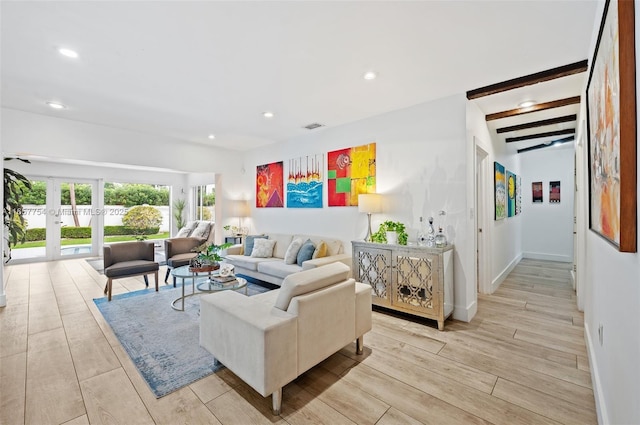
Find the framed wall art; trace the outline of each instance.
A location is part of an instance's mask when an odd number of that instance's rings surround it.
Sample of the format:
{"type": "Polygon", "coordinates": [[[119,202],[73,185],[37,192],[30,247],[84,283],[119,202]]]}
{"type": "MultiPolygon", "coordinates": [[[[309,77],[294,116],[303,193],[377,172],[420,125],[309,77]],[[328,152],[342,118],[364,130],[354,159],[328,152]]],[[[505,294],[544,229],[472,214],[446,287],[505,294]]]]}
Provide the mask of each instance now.
{"type": "Polygon", "coordinates": [[[542,182],[533,182],[532,185],[532,202],[535,203],[542,203],[543,201],[543,189],[542,182]]]}
{"type": "Polygon", "coordinates": [[[316,154],[295,158],[288,160],[288,176],[286,186],[286,204],[287,208],[323,208],[323,179],[324,163],[322,154],[316,154]]]}
{"type": "Polygon", "coordinates": [[[609,242],[622,252],[637,252],[637,175],[636,114],[634,1],[606,0],[586,91],[587,107],[589,194],[589,228],[609,242]]]}
{"type": "Polygon", "coordinates": [[[358,206],[358,195],[362,193],[376,193],[376,143],[369,144],[328,152],[327,157],[327,178],[328,206],[358,206]]]}
{"type": "Polygon", "coordinates": [[[507,184],[507,217],[511,217],[515,216],[516,212],[516,175],[509,171],[506,172],[507,184]]]}
{"type": "Polygon", "coordinates": [[[560,203],[560,192],[561,182],[559,181],[550,181],[549,184],[549,202],[552,203],[560,203]]]}
{"type": "Polygon", "coordinates": [[[494,220],[500,220],[506,218],[507,208],[507,201],[506,184],[505,167],[497,162],[494,162],[494,190],[495,212],[494,220]]]}
{"type": "Polygon", "coordinates": [[[521,213],[522,209],[521,204],[522,206],[522,186],[521,177],[517,175],[516,180],[516,209],[515,214],[518,215],[521,213]]]}
{"type": "Polygon", "coordinates": [[[271,163],[257,166],[256,171],[256,208],[283,207],[283,161],[271,163]]]}

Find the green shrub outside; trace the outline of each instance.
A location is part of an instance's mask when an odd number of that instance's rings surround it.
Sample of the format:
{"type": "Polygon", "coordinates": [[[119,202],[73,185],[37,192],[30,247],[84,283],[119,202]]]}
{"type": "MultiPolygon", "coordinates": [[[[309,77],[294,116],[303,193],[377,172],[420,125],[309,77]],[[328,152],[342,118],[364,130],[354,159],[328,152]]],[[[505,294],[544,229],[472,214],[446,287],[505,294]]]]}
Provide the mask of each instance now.
{"type": "MultiPolygon", "coordinates": [[[[151,235],[159,233],[159,227],[146,228],[141,230],[123,226],[105,226],[104,236],[122,236],[135,235],[141,233],[145,235],[151,235]]],[[[61,230],[61,237],[64,239],[82,239],[91,237],[91,227],[63,227],[61,230]]],[[[46,228],[33,228],[26,230],[26,241],[38,241],[46,239],[46,228]]]]}

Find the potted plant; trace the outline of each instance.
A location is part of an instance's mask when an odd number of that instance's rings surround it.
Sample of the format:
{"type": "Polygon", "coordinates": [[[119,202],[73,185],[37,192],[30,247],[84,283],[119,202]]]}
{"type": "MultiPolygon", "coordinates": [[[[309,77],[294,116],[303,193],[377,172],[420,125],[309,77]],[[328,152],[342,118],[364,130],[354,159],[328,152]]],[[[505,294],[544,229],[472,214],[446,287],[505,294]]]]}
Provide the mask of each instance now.
{"type": "Polygon", "coordinates": [[[385,243],[405,245],[407,244],[408,235],[405,229],[405,225],[400,222],[386,221],[381,223],[379,228],[377,232],[372,235],[372,241],[379,243],[385,243]]]}
{"type": "Polygon", "coordinates": [[[225,258],[220,254],[222,250],[226,249],[234,245],[230,243],[219,245],[212,243],[210,244],[204,244],[194,249],[194,251],[198,252],[197,256],[190,261],[190,268],[194,271],[206,271],[215,270],[220,267],[219,262],[225,258]]]}
{"type": "MultiPolygon", "coordinates": [[[[23,215],[22,198],[31,188],[31,183],[25,176],[11,169],[4,168],[4,193],[3,222],[6,232],[6,241],[3,241],[3,255],[5,263],[11,259],[11,246],[15,245],[19,242],[24,242],[26,238],[25,220],[23,215]]],[[[19,158],[4,158],[5,161],[16,159],[25,163],[30,163],[30,161],[19,158]]]]}

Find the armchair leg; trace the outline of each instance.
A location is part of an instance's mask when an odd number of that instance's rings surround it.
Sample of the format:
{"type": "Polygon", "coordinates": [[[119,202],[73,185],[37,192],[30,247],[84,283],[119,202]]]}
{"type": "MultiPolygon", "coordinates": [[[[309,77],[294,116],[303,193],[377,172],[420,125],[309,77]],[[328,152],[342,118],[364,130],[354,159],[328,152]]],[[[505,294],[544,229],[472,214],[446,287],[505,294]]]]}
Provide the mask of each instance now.
{"type": "Polygon", "coordinates": [[[148,277],[149,276],[145,275],[143,277],[145,282],[145,286],[147,287],[149,286],[148,277]]]}
{"type": "Polygon", "coordinates": [[[108,278],[107,285],[107,293],[108,301],[111,301],[112,297],[112,278],[108,278]]]}
{"type": "Polygon", "coordinates": [[[281,411],[282,397],[282,387],[272,393],[272,411],[273,415],[280,415],[281,411]]]}
{"type": "Polygon", "coordinates": [[[356,354],[359,355],[363,354],[363,336],[361,336],[356,339],[356,354]]]}
{"type": "Polygon", "coordinates": [[[175,289],[176,285],[176,278],[177,277],[173,276],[173,286],[175,289]]]}
{"type": "Polygon", "coordinates": [[[168,267],[167,266],[166,276],[165,274],[164,282],[167,283],[169,275],[170,275],[170,270],[172,270],[168,267]]]}
{"type": "Polygon", "coordinates": [[[155,276],[155,291],[158,292],[159,290],[159,284],[158,286],[159,278],[159,272],[157,269],[154,274],[155,276]]]}

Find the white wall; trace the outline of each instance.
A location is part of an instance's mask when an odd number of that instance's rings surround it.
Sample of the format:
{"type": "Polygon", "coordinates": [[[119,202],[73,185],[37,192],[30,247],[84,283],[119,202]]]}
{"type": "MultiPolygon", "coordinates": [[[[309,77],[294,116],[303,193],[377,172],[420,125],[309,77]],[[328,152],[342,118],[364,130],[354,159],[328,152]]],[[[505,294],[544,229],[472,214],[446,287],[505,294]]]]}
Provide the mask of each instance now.
{"type": "MultiPolygon", "coordinates": [[[[599,419],[601,424],[640,424],[640,337],[640,253],[620,253],[610,244],[588,229],[588,213],[587,144],[583,143],[577,147],[579,192],[578,223],[579,241],[584,241],[584,246],[579,246],[579,251],[584,250],[584,261],[580,261],[577,277],[577,283],[584,293],[585,323],[585,334],[599,419]],[[601,324],[603,329],[603,344],[599,344],[598,329],[601,324]]],[[[636,31],[636,69],[640,69],[640,31],[636,31]]],[[[593,46],[595,41],[602,11],[602,5],[594,23],[593,46]]],[[[640,8],[636,8],[635,22],[640,22],[640,8]]],[[[636,87],[640,87],[640,73],[636,71],[636,87]]],[[[640,173],[638,173],[637,189],[640,201],[640,173]]],[[[640,164],[640,150],[639,150],[636,164],[640,164]]],[[[640,224],[640,207],[636,221],[640,224]]],[[[636,97],[636,104],[640,106],[640,97],[636,97]]]]}
{"type": "Polygon", "coordinates": [[[350,240],[363,238],[366,232],[367,220],[365,214],[358,213],[357,207],[328,207],[326,185],[324,191],[324,209],[255,208],[255,166],[276,161],[286,161],[299,155],[325,153],[333,150],[377,142],[377,192],[385,195],[384,212],[373,216],[372,223],[375,232],[381,222],[388,219],[402,221],[407,227],[410,238],[415,240],[419,225],[419,217],[437,216],[439,210],[446,210],[446,233],[450,241],[455,244],[455,304],[454,317],[469,321],[475,312],[475,274],[473,264],[473,221],[469,215],[467,174],[473,172],[467,168],[466,115],[466,100],[462,94],[333,128],[324,128],[279,144],[248,152],[245,159],[245,173],[237,172],[231,176],[224,176],[225,181],[232,180],[233,192],[226,196],[249,194],[251,200],[253,231],[300,232],[331,236],[342,240],[347,251],[351,250],[350,240]]]}
{"type": "MultiPolygon", "coordinates": [[[[467,102],[467,125],[471,144],[475,143],[483,150],[488,153],[488,160],[489,175],[485,177],[485,214],[487,225],[483,229],[484,237],[491,241],[487,250],[490,254],[489,262],[491,285],[491,293],[495,290],[520,260],[522,256],[522,214],[513,217],[509,217],[499,220],[494,220],[495,214],[494,187],[494,161],[499,162],[505,169],[522,176],[519,156],[507,153],[505,143],[492,136],[488,129],[484,113],[478,107],[474,102],[467,102]]],[[[474,160],[471,164],[476,164],[474,160]]],[[[525,208],[523,204],[523,213],[525,208]]]]}
{"type": "Polygon", "coordinates": [[[562,145],[521,153],[520,157],[522,180],[522,257],[546,260],[568,262],[573,262],[573,223],[574,201],[574,157],[575,153],[573,144],[569,143],[562,145]],[[561,181],[561,203],[549,203],[549,181],[561,181]],[[532,203],[532,182],[543,182],[543,203],[532,203]]]}

